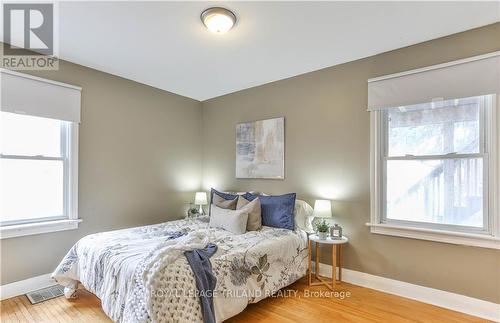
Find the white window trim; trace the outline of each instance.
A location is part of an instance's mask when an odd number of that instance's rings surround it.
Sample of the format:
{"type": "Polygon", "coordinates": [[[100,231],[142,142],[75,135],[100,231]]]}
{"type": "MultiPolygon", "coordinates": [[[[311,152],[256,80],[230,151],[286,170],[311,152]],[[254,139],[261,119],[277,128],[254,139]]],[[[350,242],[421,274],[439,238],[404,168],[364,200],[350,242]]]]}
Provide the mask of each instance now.
{"type": "Polygon", "coordinates": [[[68,154],[69,166],[64,168],[69,172],[65,184],[68,186],[67,195],[65,193],[65,214],[67,218],[60,220],[50,220],[20,224],[16,224],[0,227],[0,240],[4,239],[38,234],[77,229],[78,225],[81,221],[78,217],[78,159],[79,127],[78,123],[71,123],[68,130],[69,149],[68,154]]]}
{"type": "Polygon", "coordinates": [[[63,220],[47,221],[15,225],[6,226],[0,228],[0,239],[14,238],[23,236],[54,232],[68,230],[73,230],[78,228],[78,225],[81,221],[81,219],[77,219],[73,220],[63,220]]]}
{"type": "Polygon", "coordinates": [[[500,107],[500,100],[497,94],[494,99],[493,106],[491,113],[487,119],[485,135],[488,136],[489,153],[487,161],[489,165],[488,173],[489,179],[488,183],[489,187],[489,234],[478,234],[462,232],[431,229],[425,228],[382,223],[381,204],[382,191],[381,164],[381,141],[383,138],[381,126],[381,112],[377,111],[370,112],[370,207],[371,211],[369,224],[371,233],[426,240],[472,246],[496,249],[500,249],[500,215],[499,211],[500,195],[499,181],[500,158],[499,140],[498,140],[500,120],[500,114],[498,110],[500,107]]]}

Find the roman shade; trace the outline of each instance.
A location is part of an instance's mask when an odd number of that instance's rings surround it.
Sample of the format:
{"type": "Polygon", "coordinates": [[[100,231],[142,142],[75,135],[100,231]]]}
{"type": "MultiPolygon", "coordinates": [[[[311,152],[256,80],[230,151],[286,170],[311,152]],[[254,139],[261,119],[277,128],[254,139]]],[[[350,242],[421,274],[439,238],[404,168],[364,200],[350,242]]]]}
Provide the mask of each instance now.
{"type": "Polygon", "coordinates": [[[368,110],[370,111],[429,102],[500,93],[500,51],[452,62],[401,73],[380,77],[368,80],[368,110]]]}
{"type": "Polygon", "coordinates": [[[80,123],[81,92],[81,88],[67,84],[44,79],[20,73],[5,70],[1,70],[1,76],[0,81],[1,85],[1,111],[16,113],[80,123]]]}

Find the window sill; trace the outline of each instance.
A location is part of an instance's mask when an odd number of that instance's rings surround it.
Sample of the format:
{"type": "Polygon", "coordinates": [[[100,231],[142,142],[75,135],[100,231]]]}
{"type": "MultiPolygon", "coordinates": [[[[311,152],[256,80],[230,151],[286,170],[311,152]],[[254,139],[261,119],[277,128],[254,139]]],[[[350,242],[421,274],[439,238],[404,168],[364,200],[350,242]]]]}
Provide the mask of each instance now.
{"type": "Polygon", "coordinates": [[[83,221],[80,219],[76,219],[74,220],[66,220],[48,221],[44,222],[23,224],[0,227],[0,239],[5,239],[24,236],[68,230],[73,230],[78,228],[78,224],[83,221]]]}
{"type": "Polygon", "coordinates": [[[500,238],[489,235],[474,234],[449,231],[436,230],[421,228],[409,227],[393,225],[383,224],[368,223],[365,225],[370,226],[371,233],[379,234],[402,237],[424,240],[448,243],[454,244],[495,249],[500,249],[500,238]]]}

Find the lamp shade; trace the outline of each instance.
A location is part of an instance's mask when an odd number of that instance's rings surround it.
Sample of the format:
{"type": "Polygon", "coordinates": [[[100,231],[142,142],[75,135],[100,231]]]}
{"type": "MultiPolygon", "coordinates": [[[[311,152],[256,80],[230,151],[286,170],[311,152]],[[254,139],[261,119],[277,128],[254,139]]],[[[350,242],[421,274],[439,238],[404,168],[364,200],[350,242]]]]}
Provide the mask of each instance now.
{"type": "Polygon", "coordinates": [[[207,200],[207,196],[206,192],[196,192],[195,196],[195,200],[194,204],[199,205],[206,205],[208,204],[207,200]]]}
{"type": "Polygon", "coordinates": [[[313,217],[318,217],[325,218],[332,217],[331,202],[330,200],[316,200],[314,206],[313,217]]]}

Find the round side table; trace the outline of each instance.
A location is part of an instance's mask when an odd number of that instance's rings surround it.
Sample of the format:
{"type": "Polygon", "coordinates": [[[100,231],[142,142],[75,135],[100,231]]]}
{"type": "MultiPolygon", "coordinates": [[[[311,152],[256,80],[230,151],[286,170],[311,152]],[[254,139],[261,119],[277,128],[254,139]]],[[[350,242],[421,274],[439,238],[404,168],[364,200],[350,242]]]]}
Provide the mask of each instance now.
{"type": "Polygon", "coordinates": [[[329,237],[325,239],[321,239],[315,234],[309,236],[309,241],[308,245],[309,249],[308,286],[324,285],[333,290],[337,281],[340,282],[342,278],[342,246],[348,242],[348,238],[344,236],[340,239],[332,239],[329,237]],[[319,248],[319,244],[327,244],[332,246],[332,276],[330,281],[320,276],[319,275],[319,265],[320,261],[319,248]],[[316,282],[313,281],[312,268],[312,245],[313,241],[315,244],[315,269],[314,278],[318,281],[316,282]],[[336,275],[337,267],[339,268],[339,280],[336,279],[336,275]]]}

